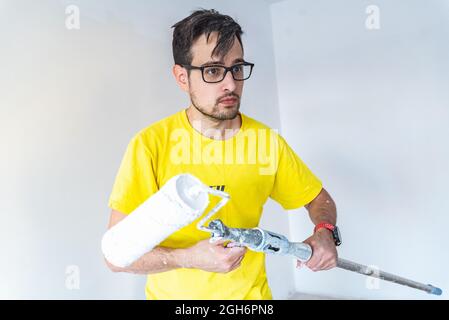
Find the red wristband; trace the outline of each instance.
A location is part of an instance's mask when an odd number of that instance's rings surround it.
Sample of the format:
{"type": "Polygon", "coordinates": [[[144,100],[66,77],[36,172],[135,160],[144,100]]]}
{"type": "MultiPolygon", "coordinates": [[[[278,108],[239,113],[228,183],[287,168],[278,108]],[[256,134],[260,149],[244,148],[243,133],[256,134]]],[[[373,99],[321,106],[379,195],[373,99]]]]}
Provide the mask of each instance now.
{"type": "Polygon", "coordinates": [[[315,227],[314,229],[314,233],[321,228],[325,228],[331,231],[334,231],[335,227],[335,226],[329,223],[323,222],[322,223],[318,223],[315,227]]]}

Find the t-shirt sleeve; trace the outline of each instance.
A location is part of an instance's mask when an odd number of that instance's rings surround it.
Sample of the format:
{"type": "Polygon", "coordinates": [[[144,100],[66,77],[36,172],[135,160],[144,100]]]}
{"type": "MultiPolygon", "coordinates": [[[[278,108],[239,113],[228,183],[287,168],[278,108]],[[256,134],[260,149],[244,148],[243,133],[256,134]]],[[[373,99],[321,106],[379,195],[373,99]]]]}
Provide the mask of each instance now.
{"type": "Polygon", "coordinates": [[[280,135],[279,138],[279,150],[280,150],[278,167],[276,172],[274,185],[270,197],[282,205],[283,208],[287,210],[299,208],[311,202],[320,192],[322,188],[322,183],[311,171],[306,165],[290,147],[280,135]]]}
{"type": "Polygon", "coordinates": [[[145,144],[142,136],[137,135],[131,139],[128,145],[117,174],[115,180],[108,204],[111,209],[117,210],[128,215],[159,189],[156,180],[154,165],[154,158],[149,149],[145,144]]]}

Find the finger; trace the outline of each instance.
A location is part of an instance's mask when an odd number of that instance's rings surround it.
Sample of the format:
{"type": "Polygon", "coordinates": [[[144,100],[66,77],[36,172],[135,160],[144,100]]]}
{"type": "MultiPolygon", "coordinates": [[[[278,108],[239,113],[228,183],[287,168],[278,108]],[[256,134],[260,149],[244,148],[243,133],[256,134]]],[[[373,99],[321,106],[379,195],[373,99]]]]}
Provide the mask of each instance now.
{"type": "Polygon", "coordinates": [[[308,268],[315,272],[321,270],[320,268],[323,266],[323,261],[322,257],[317,257],[316,260],[313,261],[309,264],[307,264],[308,268]]]}
{"type": "Polygon", "coordinates": [[[327,260],[323,267],[324,270],[329,270],[336,267],[337,265],[337,260],[332,258],[327,260]]]}
{"type": "Polygon", "coordinates": [[[235,256],[241,255],[243,256],[246,252],[247,251],[246,247],[232,247],[228,249],[229,254],[237,255],[235,256]]]}
{"type": "Polygon", "coordinates": [[[209,243],[216,245],[220,245],[221,243],[221,245],[225,242],[227,241],[221,237],[212,237],[209,239],[209,243]]]}
{"type": "Polygon", "coordinates": [[[329,270],[335,267],[336,267],[336,260],[332,258],[326,258],[322,257],[324,258],[315,266],[314,267],[314,271],[329,270]]]}
{"type": "Polygon", "coordinates": [[[238,258],[236,262],[236,263],[240,264],[244,258],[244,256],[242,256],[238,258]]]}
{"type": "Polygon", "coordinates": [[[244,257],[243,256],[241,257],[231,266],[231,270],[233,270],[239,267],[240,266],[242,261],[244,257]]]}
{"type": "Polygon", "coordinates": [[[226,246],[227,248],[240,247],[244,247],[244,245],[237,242],[231,242],[233,241],[229,242],[226,246]]]}
{"type": "Polygon", "coordinates": [[[331,265],[329,265],[325,267],[320,270],[327,270],[325,271],[333,269],[335,266],[331,265]]]}
{"type": "Polygon", "coordinates": [[[296,267],[297,268],[299,269],[303,267],[303,262],[302,262],[299,260],[297,260],[296,267]]]}
{"type": "Polygon", "coordinates": [[[239,264],[236,264],[231,267],[229,272],[233,271],[241,266],[240,262],[239,264]]]}
{"type": "Polygon", "coordinates": [[[306,261],[306,265],[309,269],[313,270],[320,264],[322,257],[317,253],[313,255],[312,255],[311,259],[307,262],[306,261]]]}

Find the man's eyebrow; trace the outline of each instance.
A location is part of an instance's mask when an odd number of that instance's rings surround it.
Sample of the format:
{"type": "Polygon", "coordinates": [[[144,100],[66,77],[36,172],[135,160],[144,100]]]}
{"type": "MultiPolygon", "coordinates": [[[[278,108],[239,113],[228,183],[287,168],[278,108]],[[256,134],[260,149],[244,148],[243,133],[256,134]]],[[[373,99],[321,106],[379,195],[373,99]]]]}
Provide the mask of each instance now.
{"type": "MultiPolygon", "coordinates": [[[[206,62],[202,64],[202,66],[213,65],[223,65],[225,64],[224,61],[220,60],[212,60],[207,62],[206,62]]],[[[237,58],[232,62],[233,64],[241,62],[245,62],[246,61],[242,58],[237,58]]]]}

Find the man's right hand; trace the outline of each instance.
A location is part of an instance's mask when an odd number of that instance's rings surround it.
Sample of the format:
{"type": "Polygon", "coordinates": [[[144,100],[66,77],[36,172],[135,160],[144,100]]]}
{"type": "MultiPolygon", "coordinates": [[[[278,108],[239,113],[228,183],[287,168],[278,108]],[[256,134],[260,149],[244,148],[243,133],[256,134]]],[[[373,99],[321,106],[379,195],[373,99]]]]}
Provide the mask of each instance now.
{"type": "Polygon", "coordinates": [[[245,247],[224,247],[224,240],[219,240],[210,244],[210,239],[208,239],[197,242],[194,246],[184,249],[180,258],[180,267],[200,269],[208,272],[227,273],[234,270],[239,267],[247,250],[245,247]]]}

